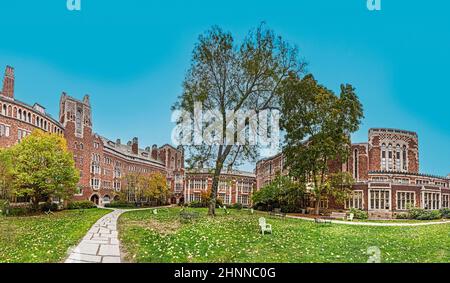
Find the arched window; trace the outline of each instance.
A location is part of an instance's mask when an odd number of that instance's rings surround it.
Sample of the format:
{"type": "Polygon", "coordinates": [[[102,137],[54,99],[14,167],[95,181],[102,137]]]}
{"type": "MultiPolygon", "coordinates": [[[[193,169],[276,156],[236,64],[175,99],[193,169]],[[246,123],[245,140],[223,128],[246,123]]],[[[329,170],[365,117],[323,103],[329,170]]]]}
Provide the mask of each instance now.
{"type": "Polygon", "coordinates": [[[388,168],[389,170],[393,170],[393,157],[392,144],[389,144],[388,147],[388,168]]]}
{"type": "Polygon", "coordinates": [[[381,170],[385,171],[387,169],[386,164],[386,144],[384,143],[382,144],[381,153],[381,170]]]}
{"type": "Polygon", "coordinates": [[[28,115],[28,122],[31,123],[32,122],[31,118],[31,114],[29,112],[28,115]]]}
{"type": "Polygon", "coordinates": [[[7,107],[5,103],[3,106],[3,115],[7,116],[7,107]]]}
{"type": "Polygon", "coordinates": [[[399,144],[397,144],[396,147],[395,165],[395,170],[397,171],[401,171],[401,148],[399,144]]]}
{"type": "Polygon", "coordinates": [[[354,151],[354,161],[353,172],[354,170],[353,174],[355,179],[358,180],[359,176],[358,175],[358,151],[356,148],[354,151]]]}
{"type": "Polygon", "coordinates": [[[21,120],[22,120],[22,111],[20,108],[17,113],[18,113],[17,116],[18,119],[21,120]]]}
{"type": "Polygon", "coordinates": [[[405,171],[409,170],[406,168],[408,168],[407,165],[407,148],[405,144],[403,147],[402,161],[403,167],[402,169],[405,171]]]}

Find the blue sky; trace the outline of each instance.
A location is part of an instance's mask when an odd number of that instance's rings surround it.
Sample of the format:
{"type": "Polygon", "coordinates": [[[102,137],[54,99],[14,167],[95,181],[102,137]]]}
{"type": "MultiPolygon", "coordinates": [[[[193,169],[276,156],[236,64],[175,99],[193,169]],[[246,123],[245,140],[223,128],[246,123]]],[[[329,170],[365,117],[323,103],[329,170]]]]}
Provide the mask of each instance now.
{"type": "Polygon", "coordinates": [[[120,138],[127,140],[139,135],[141,145],[169,143],[172,128],[170,107],[181,92],[181,84],[190,63],[192,49],[199,35],[213,25],[218,25],[234,34],[238,40],[262,21],[300,49],[301,55],[309,64],[308,68],[322,84],[337,91],[341,82],[353,84],[365,107],[365,119],[360,131],[354,135],[354,142],[366,142],[368,129],[372,127],[389,127],[417,131],[420,141],[421,172],[442,175],[450,174],[450,115],[448,110],[450,95],[448,86],[450,59],[450,1],[382,0],[382,11],[367,11],[366,0],[292,0],[266,1],[262,0],[196,1],[167,1],[129,0],[125,1],[81,0],[82,11],[67,11],[66,0],[38,1],[1,1],[0,3],[0,69],[8,64],[16,67],[16,98],[29,103],[38,102],[44,105],[53,116],[57,117],[59,97],[62,91],[79,98],[87,93],[91,95],[95,131],[111,139],[120,138]]]}

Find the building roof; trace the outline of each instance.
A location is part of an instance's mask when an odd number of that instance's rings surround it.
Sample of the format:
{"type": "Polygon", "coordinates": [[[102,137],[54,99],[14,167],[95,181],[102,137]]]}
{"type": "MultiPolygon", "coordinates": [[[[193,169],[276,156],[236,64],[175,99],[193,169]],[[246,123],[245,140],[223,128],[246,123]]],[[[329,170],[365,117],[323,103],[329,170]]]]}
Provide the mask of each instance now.
{"type": "Polygon", "coordinates": [[[138,153],[137,155],[132,153],[132,146],[128,144],[117,143],[99,135],[99,138],[102,140],[104,147],[109,149],[115,152],[123,155],[126,157],[134,159],[132,160],[140,161],[138,160],[154,163],[155,165],[159,165],[163,166],[165,165],[162,161],[152,158],[151,151],[150,151],[143,149],[138,148],[138,153]]]}
{"type": "Polygon", "coordinates": [[[26,103],[16,99],[4,99],[4,97],[0,96],[0,100],[3,100],[9,103],[16,104],[27,109],[28,110],[35,113],[36,114],[45,117],[50,120],[56,125],[61,128],[64,129],[64,127],[58,120],[54,119],[51,115],[44,111],[44,113],[40,112],[33,106],[37,105],[45,110],[45,107],[37,103],[36,103],[32,106],[26,103]]]}
{"type": "MultiPolygon", "coordinates": [[[[222,169],[221,175],[230,175],[243,176],[247,177],[256,178],[256,176],[253,172],[249,172],[240,170],[235,170],[229,171],[225,169],[223,171],[222,169]]],[[[214,173],[214,169],[210,168],[203,168],[199,169],[190,169],[185,172],[188,174],[212,174],[214,173]]]]}
{"type": "Polygon", "coordinates": [[[367,173],[372,174],[377,174],[396,175],[404,175],[422,177],[433,178],[437,179],[441,179],[445,180],[450,178],[446,177],[440,176],[435,175],[419,173],[406,172],[388,171],[370,171],[367,173]]]}

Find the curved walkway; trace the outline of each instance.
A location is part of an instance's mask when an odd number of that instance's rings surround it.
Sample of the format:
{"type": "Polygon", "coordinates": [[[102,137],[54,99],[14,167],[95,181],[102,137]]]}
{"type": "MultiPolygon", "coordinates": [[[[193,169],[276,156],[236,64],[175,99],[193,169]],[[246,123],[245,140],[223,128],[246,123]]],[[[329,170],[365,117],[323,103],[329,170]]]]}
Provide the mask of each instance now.
{"type": "Polygon", "coordinates": [[[110,209],[112,212],[99,219],[90,229],[78,245],[68,252],[69,256],[65,261],[65,263],[121,263],[123,260],[120,249],[120,242],[118,236],[117,221],[121,214],[129,211],[150,210],[162,208],[163,207],[157,207],[153,208],[133,209],[110,209]]]}
{"type": "MultiPolygon", "coordinates": [[[[450,224],[450,221],[438,221],[434,222],[414,223],[392,223],[370,222],[354,222],[338,220],[332,220],[331,223],[336,224],[346,225],[367,226],[371,226],[392,227],[403,227],[424,226],[435,225],[446,224],[450,224]]],[[[299,219],[309,221],[315,221],[315,219],[314,218],[310,218],[298,216],[287,215],[286,217],[295,219],[299,219]]]]}

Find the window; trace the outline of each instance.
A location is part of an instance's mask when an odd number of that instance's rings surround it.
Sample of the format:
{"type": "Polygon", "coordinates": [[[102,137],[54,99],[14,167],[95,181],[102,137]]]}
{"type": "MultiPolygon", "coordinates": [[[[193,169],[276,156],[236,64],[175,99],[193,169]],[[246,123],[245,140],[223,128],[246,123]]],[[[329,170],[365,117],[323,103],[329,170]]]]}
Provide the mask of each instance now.
{"type": "Polygon", "coordinates": [[[389,210],[390,208],[390,200],[391,202],[390,194],[390,190],[376,189],[372,189],[370,190],[369,191],[369,209],[372,210],[389,210]]]}
{"type": "Polygon", "coordinates": [[[237,203],[239,203],[243,205],[249,205],[249,199],[248,195],[239,195],[237,199],[237,203]]]}
{"type": "Polygon", "coordinates": [[[434,192],[423,192],[423,199],[422,204],[423,202],[423,208],[427,210],[436,210],[440,209],[440,193],[434,192]]]}
{"type": "Polygon", "coordinates": [[[416,184],[422,185],[426,185],[430,183],[428,182],[430,181],[426,180],[417,179],[416,182],[416,184]]]}
{"type": "Polygon", "coordinates": [[[349,198],[346,202],[346,209],[350,209],[352,208],[359,209],[363,209],[363,191],[353,191],[349,198]]]}
{"type": "Polygon", "coordinates": [[[99,147],[99,143],[95,142],[94,143],[94,149],[98,149],[99,147]]]}
{"type": "Polygon", "coordinates": [[[401,170],[401,155],[400,146],[401,145],[397,144],[396,149],[395,167],[396,172],[401,170]]]}
{"type": "Polygon", "coordinates": [[[409,184],[410,182],[410,180],[406,178],[395,178],[393,179],[394,183],[403,184],[409,184]]]}
{"type": "Polygon", "coordinates": [[[450,208],[450,194],[443,194],[442,197],[442,208],[450,208]]]}
{"type": "Polygon", "coordinates": [[[407,150],[406,146],[407,145],[403,146],[403,156],[402,160],[403,168],[404,171],[407,171],[407,150]]]}
{"type": "Polygon", "coordinates": [[[116,180],[113,184],[113,188],[117,191],[120,191],[121,187],[121,182],[117,181],[116,180]]]}
{"type": "Polygon", "coordinates": [[[386,170],[386,144],[384,143],[382,144],[381,155],[382,155],[381,158],[381,170],[386,170]]]}
{"type": "Polygon", "coordinates": [[[357,181],[358,179],[358,151],[359,150],[355,149],[354,154],[354,177],[357,181]]]}
{"type": "Polygon", "coordinates": [[[226,193],[227,189],[228,191],[229,185],[228,181],[219,181],[218,190],[221,191],[225,191],[226,193]]]}
{"type": "Polygon", "coordinates": [[[31,134],[27,131],[22,129],[18,129],[18,140],[19,142],[28,135],[31,134]]]}
{"type": "Polygon", "coordinates": [[[397,210],[407,210],[407,209],[415,207],[415,193],[413,192],[397,192],[397,210]]]}
{"type": "Polygon", "coordinates": [[[388,149],[388,170],[393,170],[393,157],[392,144],[389,144],[388,149]]]}
{"type": "Polygon", "coordinates": [[[0,125],[0,137],[9,137],[10,133],[10,126],[5,125],[1,124],[0,125]]]}
{"type": "Polygon", "coordinates": [[[94,190],[98,190],[100,187],[100,180],[96,178],[92,178],[91,181],[91,186],[94,190]]]}

